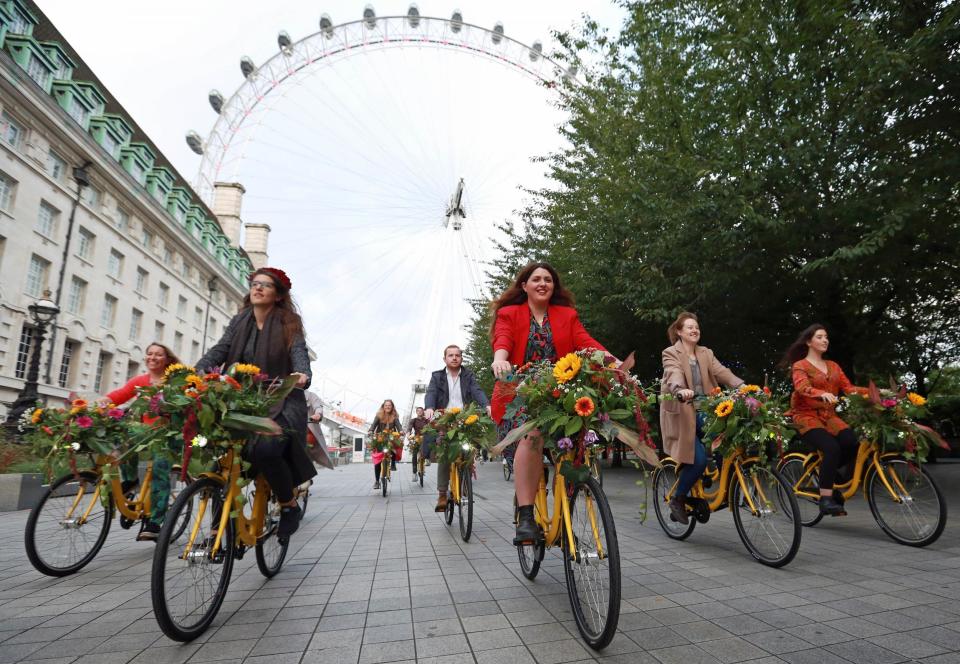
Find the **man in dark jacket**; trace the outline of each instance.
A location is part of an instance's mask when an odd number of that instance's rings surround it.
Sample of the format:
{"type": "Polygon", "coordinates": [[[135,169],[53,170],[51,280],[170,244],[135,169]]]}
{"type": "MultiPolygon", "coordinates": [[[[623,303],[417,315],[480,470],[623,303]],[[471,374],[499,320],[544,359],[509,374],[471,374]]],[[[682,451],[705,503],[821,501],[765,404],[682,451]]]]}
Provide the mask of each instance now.
{"type": "MultiPolygon", "coordinates": [[[[480,387],[473,373],[462,366],[462,351],[457,345],[450,345],[444,349],[445,368],[432,373],[425,397],[425,409],[424,416],[429,420],[433,418],[434,409],[444,409],[456,407],[462,408],[472,403],[476,403],[485,408],[490,415],[489,400],[480,387]]],[[[450,475],[450,463],[438,463],[437,475],[438,501],[434,511],[441,512],[445,511],[448,499],[447,494],[450,475]]],[[[428,459],[433,437],[424,436],[421,452],[428,459]]]]}

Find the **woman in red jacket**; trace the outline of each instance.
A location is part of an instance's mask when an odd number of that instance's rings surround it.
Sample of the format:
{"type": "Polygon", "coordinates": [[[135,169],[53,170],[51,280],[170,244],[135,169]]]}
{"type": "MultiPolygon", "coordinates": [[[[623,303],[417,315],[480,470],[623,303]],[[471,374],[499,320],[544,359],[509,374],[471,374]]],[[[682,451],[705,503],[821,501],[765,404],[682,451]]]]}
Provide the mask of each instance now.
{"type": "MultiPolygon", "coordinates": [[[[498,381],[511,372],[514,366],[546,360],[553,362],[571,352],[588,348],[607,350],[587,333],[577,316],[572,294],[561,285],[560,278],[554,268],[545,263],[531,263],[522,269],[509,288],[490,305],[495,317],[491,332],[494,359],[491,368],[498,381]]],[[[543,470],[543,442],[538,432],[532,432],[519,441],[514,460],[516,498],[519,510],[515,544],[535,540],[538,533],[533,511],[533,504],[543,470]]],[[[521,423],[504,418],[506,407],[511,398],[502,382],[495,385],[492,402],[492,415],[502,436],[521,423]]]]}
{"type": "MultiPolygon", "coordinates": [[[[123,386],[107,394],[104,400],[117,405],[121,405],[136,397],[137,388],[162,383],[166,368],[173,364],[179,363],[179,359],[163,344],[153,342],[147,347],[145,357],[146,373],[133,377],[123,386]]],[[[169,501],[171,463],[167,458],[157,457],[153,461],[153,471],[151,485],[151,516],[141,524],[141,529],[137,536],[137,541],[156,541],[169,501]]],[[[134,488],[139,482],[137,474],[137,457],[133,458],[121,468],[121,474],[124,479],[122,487],[125,494],[134,488]]],[[[150,424],[159,418],[145,414],[141,420],[145,423],[150,424]]]]}

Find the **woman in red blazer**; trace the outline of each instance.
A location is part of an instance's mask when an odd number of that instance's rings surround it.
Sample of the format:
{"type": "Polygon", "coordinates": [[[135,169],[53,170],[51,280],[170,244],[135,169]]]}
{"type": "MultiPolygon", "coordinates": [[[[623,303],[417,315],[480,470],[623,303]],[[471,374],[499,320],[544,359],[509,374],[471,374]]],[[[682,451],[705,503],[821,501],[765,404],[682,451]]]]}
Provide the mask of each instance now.
{"type": "MultiPolygon", "coordinates": [[[[492,415],[503,435],[520,423],[503,419],[506,407],[511,398],[500,382],[515,366],[545,360],[553,362],[570,352],[588,348],[607,350],[584,329],[573,306],[573,295],[561,285],[559,274],[547,263],[531,263],[521,270],[510,287],[490,305],[495,317],[491,332],[494,359],[491,368],[498,381],[494,388],[492,403],[492,415]]],[[[542,441],[537,431],[519,440],[514,458],[515,486],[519,511],[515,544],[535,540],[538,534],[533,512],[533,503],[543,470],[542,441]]]]}

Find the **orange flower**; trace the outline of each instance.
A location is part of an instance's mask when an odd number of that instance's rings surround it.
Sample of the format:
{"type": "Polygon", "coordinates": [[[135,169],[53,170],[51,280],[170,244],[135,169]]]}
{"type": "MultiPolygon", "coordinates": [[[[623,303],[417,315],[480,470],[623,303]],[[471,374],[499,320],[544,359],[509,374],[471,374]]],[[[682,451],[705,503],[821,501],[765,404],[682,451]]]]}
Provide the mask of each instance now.
{"type": "Polygon", "coordinates": [[[771,389],[767,386],[764,386],[763,389],[764,394],[768,396],[770,396],[772,393],[771,389]]]}
{"type": "Polygon", "coordinates": [[[239,382],[234,379],[233,377],[229,376],[224,376],[224,382],[233,388],[238,390],[243,389],[239,382]]]}
{"type": "Polygon", "coordinates": [[[185,395],[191,398],[195,398],[199,396],[199,393],[195,388],[189,387],[184,390],[185,395]]]}
{"type": "Polygon", "coordinates": [[[718,396],[722,393],[722,389],[719,386],[714,388],[710,391],[710,395],[713,396],[718,396]]]}
{"type": "Polygon", "coordinates": [[[83,399],[76,399],[72,401],[71,406],[76,409],[81,410],[88,408],[88,402],[83,399]]]}
{"type": "Polygon", "coordinates": [[[575,413],[582,417],[587,417],[593,414],[595,407],[593,400],[589,397],[585,396],[577,399],[574,406],[575,413]]]}
{"type": "Polygon", "coordinates": [[[922,396],[916,393],[911,392],[907,395],[910,402],[915,406],[924,406],[928,401],[922,396]]]}
{"type": "Polygon", "coordinates": [[[553,399],[554,398],[558,398],[561,396],[561,392],[559,389],[555,388],[552,392],[553,399]]]}

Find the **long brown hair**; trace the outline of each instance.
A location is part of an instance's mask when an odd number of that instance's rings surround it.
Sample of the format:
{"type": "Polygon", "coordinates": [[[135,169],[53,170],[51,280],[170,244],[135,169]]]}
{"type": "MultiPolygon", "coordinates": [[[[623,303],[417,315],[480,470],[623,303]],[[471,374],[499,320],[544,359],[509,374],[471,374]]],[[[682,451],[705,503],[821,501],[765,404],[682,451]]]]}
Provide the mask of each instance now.
{"type": "Polygon", "coordinates": [[[398,416],[396,407],[394,401],[391,399],[386,399],[381,405],[376,414],[376,420],[383,424],[391,424],[397,420],[398,416]],[[387,402],[388,402],[392,405],[391,413],[392,417],[388,420],[384,409],[387,402]]]}
{"type": "MultiPolygon", "coordinates": [[[[291,297],[291,289],[279,280],[270,268],[260,268],[250,275],[249,282],[259,275],[268,276],[274,284],[276,295],[274,307],[280,317],[284,332],[284,336],[287,347],[291,346],[293,342],[298,336],[305,337],[303,323],[296,304],[291,297]]],[[[252,307],[248,289],[243,302],[243,310],[252,307]]]]}
{"type": "Polygon", "coordinates": [[[789,370],[794,363],[806,357],[808,352],[808,348],[807,344],[819,330],[827,331],[826,326],[818,323],[814,323],[803,330],[795,340],[788,348],[777,366],[782,369],[789,370]]]}
{"type": "Polygon", "coordinates": [[[574,296],[570,291],[563,287],[558,273],[552,266],[545,262],[531,262],[521,269],[510,286],[498,297],[491,302],[490,310],[493,315],[490,330],[491,337],[496,317],[496,312],[503,307],[527,302],[527,294],[523,291],[522,286],[530,278],[534,271],[541,268],[549,272],[553,280],[554,288],[549,304],[555,305],[574,306],[575,302],[574,296]]]}
{"type": "Polygon", "coordinates": [[[181,361],[176,354],[175,355],[169,347],[162,343],[154,341],[147,345],[144,352],[146,354],[151,347],[158,347],[162,348],[165,354],[167,361],[163,368],[165,369],[171,365],[181,363],[181,361]]]}
{"type": "Polygon", "coordinates": [[[667,335],[671,344],[675,344],[679,339],[679,334],[686,320],[693,320],[699,323],[697,316],[693,313],[685,311],[680,313],[671,325],[667,328],[667,335]]]}

